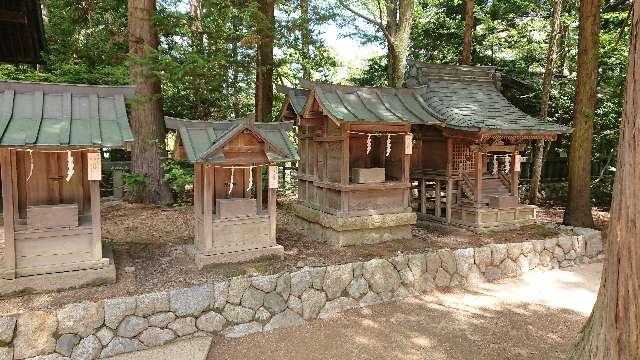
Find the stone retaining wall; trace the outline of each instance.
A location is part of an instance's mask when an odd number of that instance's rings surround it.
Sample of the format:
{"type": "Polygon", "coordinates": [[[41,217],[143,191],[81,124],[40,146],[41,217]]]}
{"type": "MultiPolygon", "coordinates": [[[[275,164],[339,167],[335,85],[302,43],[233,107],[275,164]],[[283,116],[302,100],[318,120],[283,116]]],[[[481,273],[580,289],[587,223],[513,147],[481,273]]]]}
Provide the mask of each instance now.
{"type": "Polygon", "coordinates": [[[566,267],[603,258],[600,232],[588,229],[574,229],[578,235],[518,243],[489,245],[484,247],[454,250],[445,249],[423,254],[399,255],[386,259],[374,259],[370,261],[320,267],[303,268],[297,271],[265,276],[232,278],[227,280],[166,292],[100,301],[71,304],[56,312],[32,312],[0,316],[0,360],[19,359],[87,359],[106,358],[119,354],[162,345],[182,338],[220,334],[229,337],[238,337],[257,332],[302,324],[307,320],[324,318],[347,309],[380,303],[431,291],[436,288],[463,287],[469,284],[517,276],[530,270],[566,267]]]}

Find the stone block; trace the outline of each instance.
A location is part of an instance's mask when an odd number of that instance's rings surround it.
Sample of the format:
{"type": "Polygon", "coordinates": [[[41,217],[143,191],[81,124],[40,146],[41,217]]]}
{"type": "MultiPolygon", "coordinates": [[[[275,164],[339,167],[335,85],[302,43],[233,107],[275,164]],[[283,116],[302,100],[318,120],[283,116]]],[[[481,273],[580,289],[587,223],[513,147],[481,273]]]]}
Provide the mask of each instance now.
{"type": "Polygon", "coordinates": [[[489,195],[488,197],[489,203],[489,207],[498,209],[503,208],[512,208],[518,206],[518,200],[516,196],[508,195],[489,195]]]}
{"type": "Polygon", "coordinates": [[[324,278],[323,288],[329,300],[339,297],[351,282],[353,277],[353,273],[351,264],[346,264],[342,265],[335,265],[326,267],[326,272],[324,278]]]}
{"type": "Polygon", "coordinates": [[[56,345],[56,340],[54,336],[57,329],[57,318],[55,313],[47,312],[27,312],[17,315],[16,332],[13,342],[14,352],[14,358],[18,360],[52,353],[55,349],[56,345]]]}
{"type": "Polygon", "coordinates": [[[385,168],[352,168],[352,174],[353,182],[358,184],[373,183],[383,183],[385,180],[385,168]]]}
{"type": "Polygon", "coordinates": [[[273,316],[269,322],[264,326],[263,331],[267,332],[275,329],[288,327],[300,325],[304,323],[304,319],[299,315],[292,310],[288,309],[283,312],[273,316]]]}
{"type": "Polygon", "coordinates": [[[363,275],[369,284],[370,289],[379,294],[392,293],[401,285],[401,280],[399,275],[394,266],[386,260],[380,259],[374,259],[364,263],[363,275]]]}
{"type": "Polygon", "coordinates": [[[78,227],[78,208],[77,204],[59,204],[57,205],[49,205],[27,206],[27,225],[38,228],[69,227],[78,227]]]}
{"type": "Polygon", "coordinates": [[[57,315],[58,323],[58,333],[63,334],[70,333],[79,335],[81,337],[85,337],[91,334],[104,323],[104,306],[102,302],[97,303],[89,302],[82,303],[69,304],[59,311],[57,315]]]}
{"type": "Polygon", "coordinates": [[[0,316],[0,346],[4,346],[10,343],[14,336],[16,321],[16,316],[0,316]]]}

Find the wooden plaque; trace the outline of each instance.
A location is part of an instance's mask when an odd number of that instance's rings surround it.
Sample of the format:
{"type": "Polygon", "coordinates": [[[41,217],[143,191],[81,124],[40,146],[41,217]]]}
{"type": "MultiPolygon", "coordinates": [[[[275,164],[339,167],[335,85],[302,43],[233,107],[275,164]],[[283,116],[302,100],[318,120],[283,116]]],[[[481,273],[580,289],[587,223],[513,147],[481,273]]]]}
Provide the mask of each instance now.
{"type": "Polygon", "coordinates": [[[514,171],[516,172],[520,172],[521,170],[521,163],[522,159],[520,155],[515,155],[514,164],[513,163],[514,171]]]}
{"type": "Polygon", "coordinates": [[[269,188],[276,189],[279,187],[278,184],[278,167],[276,166],[269,166],[268,169],[268,184],[269,188]]]}
{"type": "Polygon", "coordinates": [[[101,158],[100,153],[87,153],[88,173],[88,180],[96,180],[101,181],[101,158]]]}
{"type": "Polygon", "coordinates": [[[406,135],[405,136],[405,153],[406,155],[410,155],[412,154],[413,140],[413,136],[412,134],[408,134],[406,135]]]}

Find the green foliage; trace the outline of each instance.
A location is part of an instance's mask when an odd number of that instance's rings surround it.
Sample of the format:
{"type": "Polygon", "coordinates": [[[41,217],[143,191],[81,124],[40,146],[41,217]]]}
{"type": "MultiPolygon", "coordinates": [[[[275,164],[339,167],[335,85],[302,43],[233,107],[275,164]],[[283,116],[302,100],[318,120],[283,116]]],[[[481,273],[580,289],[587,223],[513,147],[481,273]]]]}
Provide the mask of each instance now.
{"type": "Polygon", "coordinates": [[[163,164],[164,172],[164,180],[169,184],[175,195],[180,195],[193,188],[194,180],[194,174],[193,165],[187,162],[170,159],[166,159],[163,164]]]}
{"type": "Polygon", "coordinates": [[[127,191],[135,191],[141,187],[145,186],[146,182],[146,175],[140,172],[126,172],[122,174],[125,187],[127,191]]]}

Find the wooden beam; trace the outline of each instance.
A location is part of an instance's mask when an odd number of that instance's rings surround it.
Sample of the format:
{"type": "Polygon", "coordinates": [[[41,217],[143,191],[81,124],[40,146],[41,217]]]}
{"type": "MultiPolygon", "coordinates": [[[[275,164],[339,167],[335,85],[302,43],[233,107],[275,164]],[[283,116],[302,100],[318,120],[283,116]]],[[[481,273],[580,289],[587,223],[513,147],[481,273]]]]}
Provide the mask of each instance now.
{"type": "Polygon", "coordinates": [[[441,184],[440,180],[436,180],[435,183],[435,216],[437,217],[441,217],[441,184]]]}
{"type": "Polygon", "coordinates": [[[89,181],[90,185],[91,199],[91,213],[92,231],[94,244],[94,255],[96,259],[102,259],[101,228],[101,221],[100,198],[100,181],[96,180],[89,181]]]}
{"type": "Polygon", "coordinates": [[[268,179],[269,183],[268,190],[268,210],[270,225],[270,239],[272,243],[276,243],[276,188],[272,188],[271,179],[268,179]]]}
{"type": "Polygon", "coordinates": [[[519,183],[519,171],[516,171],[516,162],[518,153],[515,149],[511,154],[511,189],[511,194],[517,198],[518,200],[519,198],[519,193],[518,189],[519,183]]]}
{"type": "Polygon", "coordinates": [[[0,168],[2,183],[3,211],[4,225],[4,241],[5,245],[4,252],[4,264],[7,269],[4,276],[10,279],[15,279],[15,233],[14,229],[15,225],[14,211],[12,175],[13,169],[11,168],[10,149],[0,149],[0,168]]]}
{"type": "Polygon", "coordinates": [[[341,177],[341,183],[346,186],[349,182],[350,174],[350,161],[349,140],[350,136],[349,131],[349,125],[345,123],[342,135],[342,161],[340,173],[341,177]]]}
{"type": "Polygon", "coordinates": [[[256,173],[255,175],[256,183],[256,198],[257,214],[259,215],[263,213],[263,184],[262,167],[258,165],[255,169],[256,173]]]}
{"type": "Polygon", "coordinates": [[[426,182],[424,178],[420,179],[420,209],[422,214],[426,214],[426,182]]]}
{"type": "Polygon", "coordinates": [[[483,170],[482,157],[482,152],[478,151],[476,153],[476,187],[475,191],[476,203],[476,207],[481,207],[482,195],[483,170]]]}
{"type": "Polygon", "coordinates": [[[205,251],[212,247],[213,208],[214,194],[214,180],[213,167],[212,167],[204,163],[203,168],[204,175],[203,194],[203,233],[201,246],[203,247],[200,249],[205,251]]]}
{"type": "Polygon", "coordinates": [[[453,181],[450,177],[447,181],[446,188],[446,212],[445,214],[447,223],[451,223],[452,212],[453,192],[453,181]]]}

